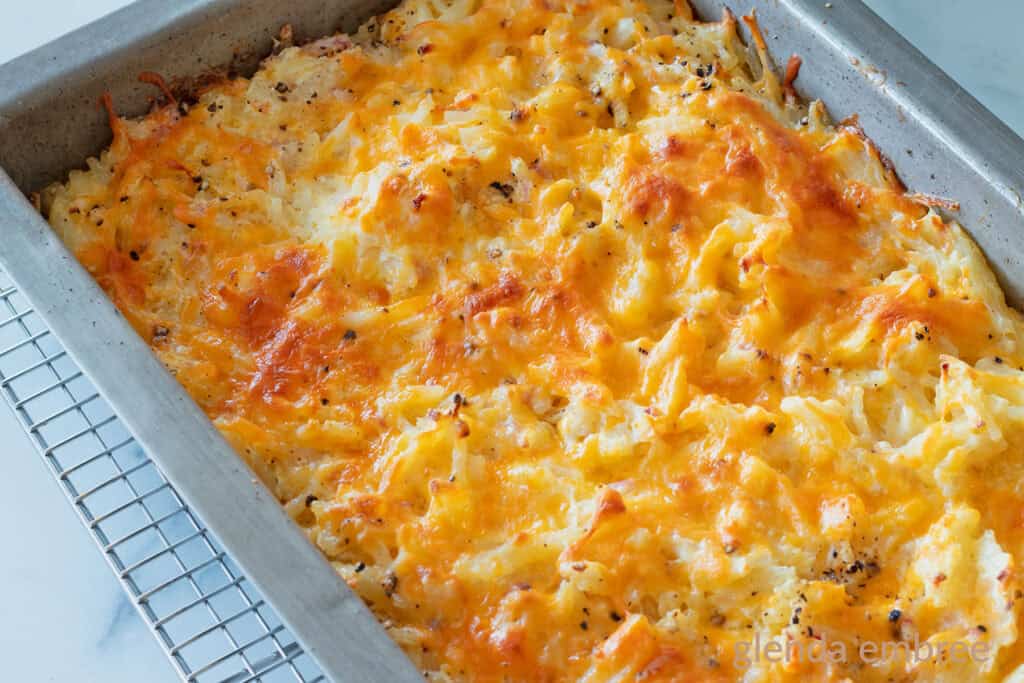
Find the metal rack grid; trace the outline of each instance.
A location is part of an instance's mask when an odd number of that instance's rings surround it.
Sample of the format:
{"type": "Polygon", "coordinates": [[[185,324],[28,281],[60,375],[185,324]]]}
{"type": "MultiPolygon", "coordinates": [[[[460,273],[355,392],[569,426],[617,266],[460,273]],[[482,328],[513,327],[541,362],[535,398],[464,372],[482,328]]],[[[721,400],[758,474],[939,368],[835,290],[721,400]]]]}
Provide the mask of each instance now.
{"type": "Polygon", "coordinates": [[[327,680],[255,587],[248,581],[133,438],[20,293],[7,274],[0,270],[0,389],[129,596],[183,679],[190,683],[234,683],[292,681],[315,683],[327,680]]]}

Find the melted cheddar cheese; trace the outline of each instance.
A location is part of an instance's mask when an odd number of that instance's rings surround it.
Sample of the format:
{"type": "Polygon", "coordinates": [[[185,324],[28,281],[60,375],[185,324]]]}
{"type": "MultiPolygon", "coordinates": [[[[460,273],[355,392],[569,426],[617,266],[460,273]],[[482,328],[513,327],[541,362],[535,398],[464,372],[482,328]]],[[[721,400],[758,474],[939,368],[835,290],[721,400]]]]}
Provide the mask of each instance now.
{"type": "Polygon", "coordinates": [[[699,23],[684,2],[629,0],[409,0],[358,31],[278,51],[249,79],[226,80],[206,89],[192,108],[165,106],[136,121],[111,116],[113,143],[100,157],[44,193],[45,210],[55,230],[247,462],[432,681],[1024,680],[1018,557],[1024,552],[1024,320],[1010,308],[983,257],[964,232],[909,196],[853,121],[833,126],[819,104],[803,105],[771,73],[761,40],[749,51],[738,39],[736,19],[699,23]],[[858,642],[917,642],[984,644],[986,660],[864,661],[858,642]],[[788,649],[845,643],[845,661],[743,661],[735,655],[756,637],[788,649]]]}

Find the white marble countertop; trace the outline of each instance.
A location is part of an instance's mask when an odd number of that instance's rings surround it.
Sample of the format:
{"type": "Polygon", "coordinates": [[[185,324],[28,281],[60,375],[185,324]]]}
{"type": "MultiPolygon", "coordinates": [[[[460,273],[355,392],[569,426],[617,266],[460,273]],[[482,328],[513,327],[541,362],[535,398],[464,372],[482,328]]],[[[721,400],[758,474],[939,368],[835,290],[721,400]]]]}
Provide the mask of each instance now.
{"type": "MultiPolygon", "coordinates": [[[[125,683],[175,681],[176,675],[127,598],[7,407],[0,407],[0,440],[5,466],[0,482],[0,539],[4,539],[0,567],[0,651],[5,657],[3,680],[125,683]]],[[[1024,4],[1017,0],[981,0],[975,4],[956,0],[868,0],[869,4],[934,61],[1019,132],[1024,133],[1024,53],[1019,49],[1017,31],[1024,23],[1024,4]]],[[[0,25],[8,28],[0,45],[0,63],[121,6],[127,0],[0,0],[0,25]]]]}

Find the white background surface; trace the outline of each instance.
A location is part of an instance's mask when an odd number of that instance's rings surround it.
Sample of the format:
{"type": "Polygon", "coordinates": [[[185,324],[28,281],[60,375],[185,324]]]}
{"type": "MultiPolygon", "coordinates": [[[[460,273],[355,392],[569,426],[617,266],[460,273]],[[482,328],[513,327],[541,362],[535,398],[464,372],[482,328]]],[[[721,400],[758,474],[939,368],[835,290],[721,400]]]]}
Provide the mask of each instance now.
{"type": "MultiPolygon", "coordinates": [[[[0,655],[4,656],[0,679],[13,682],[58,681],[117,683],[159,683],[176,680],[173,670],[126,598],[101,556],[7,408],[0,405],[0,575],[0,655]]],[[[1019,45],[1019,28],[1024,25],[1024,2],[1015,0],[867,0],[869,4],[932,59],[1020,133],[1024,127],[1024,52],[1019,45]]],[[[0,63],[125,4],[126,0],[0,0],[0,24],[5,30],[0,46],[0,63]]]]}

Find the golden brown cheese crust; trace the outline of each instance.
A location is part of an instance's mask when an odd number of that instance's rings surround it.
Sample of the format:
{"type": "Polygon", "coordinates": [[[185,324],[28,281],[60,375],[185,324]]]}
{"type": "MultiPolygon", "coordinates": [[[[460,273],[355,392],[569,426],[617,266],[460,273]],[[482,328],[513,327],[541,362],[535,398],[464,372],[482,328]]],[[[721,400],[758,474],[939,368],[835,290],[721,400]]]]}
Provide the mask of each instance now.
{"type": "Polygon", "coordinates": [[[733,19],[699,24],[684,4],[632,1],[461,0],[448,6],[415,0],[373,21],[353,37],[337,36],[272,56],[255,76],[212,86],[186,115],[169,106],[135,122],[112,117],[112,148],[44,197],[55,229],[176,376],[418,664],[436,680],[896,680],[999,680],[1022,665],[1016,556],[1021,552],[1024,381],[1020,315],[1008,308],[987,264],[961,230],[910,198],[856,126],[829,127],[819,106],[803,107],[742,51],[733,19]],[[916,638],[986,644],[988,662],[862,662],[856,644],[916,638]],[[839,641],[850,647],[848,662],[742,663],[735,649],[756,635],[792,646],[839,641]]]}

